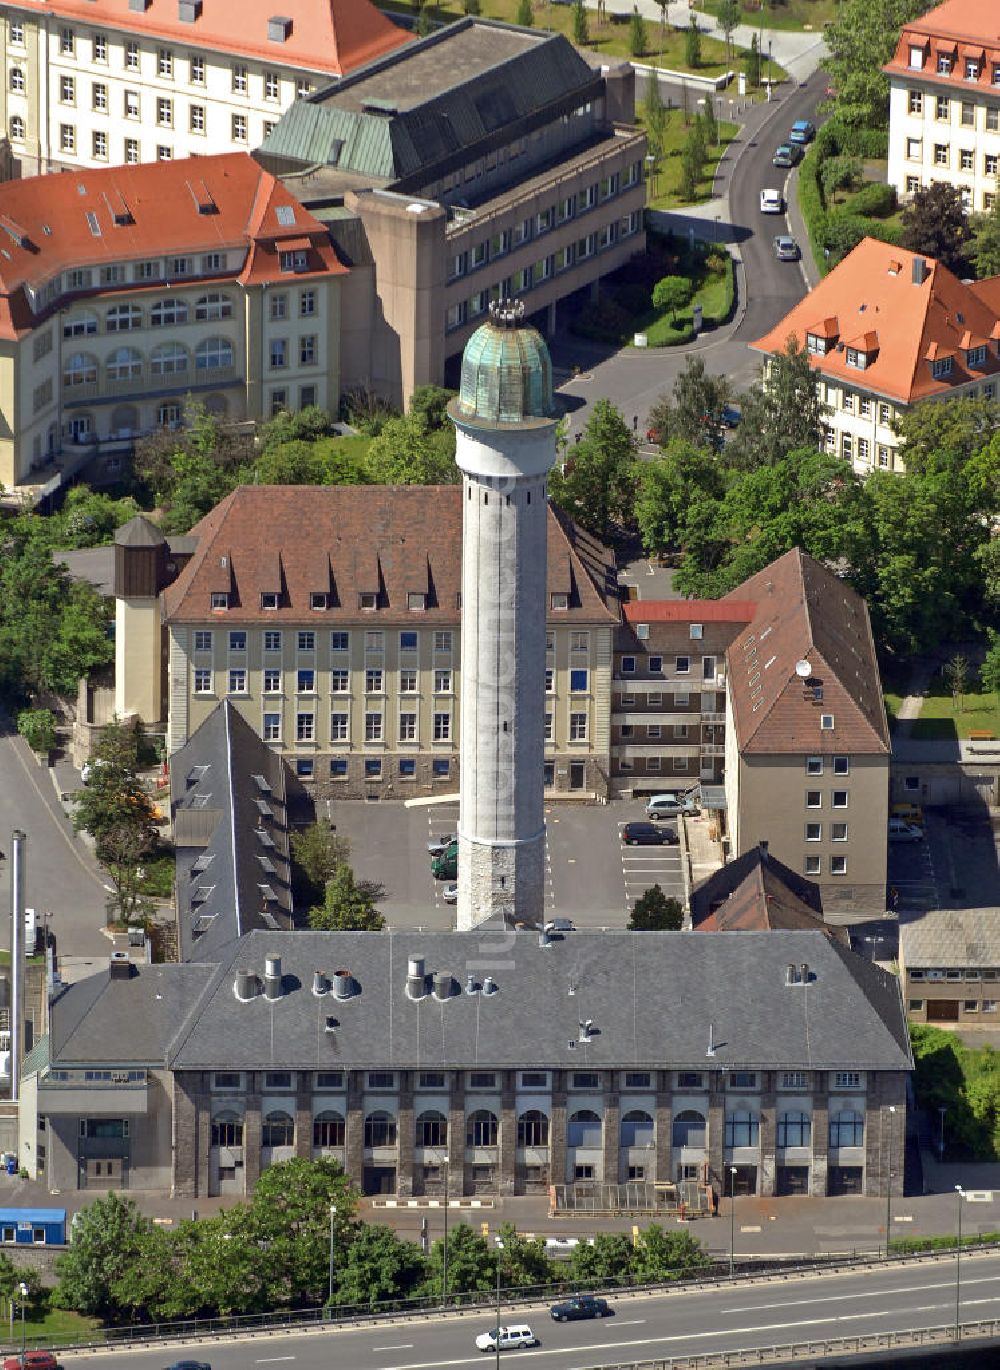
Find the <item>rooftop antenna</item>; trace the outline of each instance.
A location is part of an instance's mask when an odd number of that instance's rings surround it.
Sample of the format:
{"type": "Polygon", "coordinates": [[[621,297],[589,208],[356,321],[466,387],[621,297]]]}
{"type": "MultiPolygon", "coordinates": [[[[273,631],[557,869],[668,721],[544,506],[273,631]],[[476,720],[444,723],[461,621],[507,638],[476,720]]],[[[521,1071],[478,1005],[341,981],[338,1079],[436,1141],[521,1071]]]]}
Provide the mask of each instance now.
{"type": "Polygon", "coordinates": [[[709,1028],[709,1038],[708,1047],[706,1053],[706,1058],[711,1058],[715,1056],[716,1052],[716,1048],[714,1036],[714,1024],[710,1021],[709,1028]]]}
{"type": "Polygon", "coordinates": [[[807,679],[811,674],[811,663],[806,659],[800,659],[795,664],[795,674],[802,679],[807,679]]]}

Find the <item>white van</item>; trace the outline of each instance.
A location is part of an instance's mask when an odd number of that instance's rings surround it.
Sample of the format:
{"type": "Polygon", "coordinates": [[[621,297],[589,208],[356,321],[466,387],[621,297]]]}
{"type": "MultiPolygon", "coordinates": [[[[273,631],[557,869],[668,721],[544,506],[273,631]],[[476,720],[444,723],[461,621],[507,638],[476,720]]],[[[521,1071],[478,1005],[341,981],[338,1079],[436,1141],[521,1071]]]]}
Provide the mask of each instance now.
{"type": "Polygon", "coordinates": [[[476,1337],[476,1346],[482,1352],[496,1351],[499,1343],[499,1350],[530,1348],[539,1344],[528,1325],[521,1324],[491,1329],[476,1337]]]}
{"type": "Polygon", "coordinates": [[[646,807],[646,814],[652,820],[674,817],[683,814],[693,815],[699,812],[696,796],[690,793],[682,794],[674,792],[655,795],[648,800],[646,807]]]}

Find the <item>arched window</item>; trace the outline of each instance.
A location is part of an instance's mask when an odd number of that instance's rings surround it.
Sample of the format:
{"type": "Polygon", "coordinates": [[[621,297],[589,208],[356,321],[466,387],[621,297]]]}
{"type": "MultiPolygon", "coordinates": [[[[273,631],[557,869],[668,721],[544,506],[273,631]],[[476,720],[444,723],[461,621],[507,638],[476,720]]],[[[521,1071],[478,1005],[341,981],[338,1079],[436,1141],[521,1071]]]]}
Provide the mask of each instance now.
{"type": "Polygon", "coordinates": [[[23,140],[25,136],[25,120],[19,115],[14,115],[10,118],[9,125],[9,135],[12,140],[23,140]]]}
{"type": "Polygon", "coordinates": [[[688,1109],[680,1112],[674,1118],[672,1130],[672,1143],[674,1147],[704,1147],[706,1143],[706,1120],[703,1114],[695,1110],[688,1109]]]}
{"type": "Polygon", "coordinates": [[[133,405],[119,405],[112,410],[110,435],[120,437],[133,436],[139,432],[139,412],[133,405]]]}
{"type": "Polygon", "coordinates": [[[860,1147],[864,1145],[864,1117],[855,1110],[843,1110],[830,1118],[829,1127],[829,1148],[850,1147],[860,1147]]]}
{"type": "Polygon", "coordinates": [[[779,1114],[777,1130],[777,1147],[808,1147],[811,1142],[811,1119],[808,1114],[800,1111],[792,1111],[779,1114]]]}
{"type": "Polygon", "coordinates": [[[493,1146],[497,1145],[498,1125],[496,1116],[488,1110],[478,1110],[469,1116],[467,1123],[467,1146],[493,1146]]]}
{"type": "Polygon", "coordinates": [[[96,335],[98,331],[98,322],[96,314],[88,311],[79,311],[68,317],[63,323],[63,334],[64,338],[96,335]]]}
{"type": "Polygon", "coordinates": [[[549,1135],[549,1119],[544,1113],[536,1109],[525,1111],[518,1119],[518,1145],[525,1146],[547,1146],[549,1135]]]}
{"type": "Polygon", "coordinates": [[[634,1110],[625,1114],[621,1123],[621,1145],[628,1147],[648,1147],[654,1144],[654,1122],[652,1116],[643,1110],[634,1110]]]}
{"type": "Polygon", "coordinates": [[[212,321],[231,318],[233,310],[232,303],[227,296],[219,292],[211,292],[197,299],[195,307],[195,321],[212,321]]]}
{"type": "Polygon", "coordinates": [[[238,1115],[232,1112],[223,1112],[213,1119],[211,1129],[211,1146],[216,1147],[224,1147],[231,1148],[243,1146],[244,1125],[242,1120],[238,1115]]]}
{"type": "Polygon", "coordinates": [[[599,1147],[602,1143],[602,1126],[600,1116],[591,1110],[579,1110],[570,1116],[567,1128],[567,1145],[578,1147],[599,1147]]]}
{"type": "Polygon", "coordinates": [[[129,331],[142,326],[142,311],[137,305],[121,304],[110,308],[105,317],[105,323],[106,331],[110,333],[129,331]]]}
{"type": "Polygon", "coordinates": [[[386,1111],[379,1110],[373,1112],[366,1116],[364,1126],[364,1145],[369,1148],[376,1147],[395,1146],[397,1138],[397,1126],[395,1118],[386,1111]]]}
{"type": "Polygon", "coordinates": [[[128,347],[120,347],[109,355],[106,363],[107,377],[109,381],[120,381],[139,378],[142,372],[142,356],[136,349],[128,347]]]}
{"type": "Polygon", "coordinates": [[[313,1146],[317,1148],[344,1147],[346,1129],[344,1117],[335,1111],[323,1111],[316,1116],[313,1123],[313,1146]]]}
{"type": "Polygon", "coordinates": [[[200,371],[218,369],[229,367],[233,364],[233,348],[230,340],[220,337],[210,337],[199,343],[196,349],[196,369],[200,371]]]}
{"type": "Polygon", "coordinates": [[[448,1126],[446,1117],[438,1111],[430,1110],[420,1114],[416,1121],[416,1145],[426,1147],[441,1147],[447,1145],[447,1136],[448,1126]]]}
{"type": "Polygon", "coordinates": [[[188,368],[188,356],[187,351],[180,343],[165,343],[154,347],[150,357],[150,369],[153,376],[169,375],[186,372],[188,368]]]}
{"type": "Polygon", "coordinates": [[[757,1146],[759,1139],[759,1119],[757,1114],[747,1110],[741,1110],[725,1115],[725,1144],[726,1148],[757,1146]]]}
{"type": "Polygon", "coordinates": [[[93,355],[81,352],[73,353],[66,361],[63,370],[63,386],[69,388],[96,383],[98,376],[98,364],[96,359],[93,355]]]}
{"type": "Polygon", "coordinates": [[[283,1111],[273,1111],[265,1116],[262,1125],[262,1147],[271,1147],[290,1146],[294,1145],[294,1122],[291,1116],[283,1111]]]}
{"type": "Polygon", "coordinates": [[[152,327],[169,326],[186,323],[188,319],[188,304],[182,299],[168,298],[157,302],[151,307],[150,322],[152,327]]]}

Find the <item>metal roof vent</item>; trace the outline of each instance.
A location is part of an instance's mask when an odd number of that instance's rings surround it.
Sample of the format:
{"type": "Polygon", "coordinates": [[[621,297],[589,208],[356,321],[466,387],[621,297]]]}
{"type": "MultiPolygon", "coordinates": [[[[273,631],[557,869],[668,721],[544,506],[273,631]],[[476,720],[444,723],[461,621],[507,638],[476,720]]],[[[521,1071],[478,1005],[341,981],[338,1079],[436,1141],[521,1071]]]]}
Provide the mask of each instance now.
{"type": "Polygon", "coordinates": [[[406,994],[412,999],[419,1000],[426,996],[427,989],[424,958],[417,956],[408,957],[406,988],[406,994]]]}
{"type": "Polygon", "coordinates": [[[133,970],[128,951],[117,950],[111,952],[109,963],[109,978],[113,980],[128,979],[132,976],[133,970]]]}
{"type": "Polygon", "coordinates": [[[491,995],[498,992],[498,986],[492,976],[486,976],[483,981],[482,988],[483,995],[491,995]]]}
{"type": "Polygon", "coordinates": [[[592,1041],[594,1030],[594,1023],[592,1019],[588,1019],[579,1021],[579,1042],[588,1044],[592,1041]]]}
{"type": "Polygon", "coordinates": [[[810,966],[806,963],[800,965],[800,976],[802,984],[809,984],[811,977],[810,966]]]}
{"type": "Polygon", "coordinates": [[[786,968],[785,981],[786,987],[794,986],[799,983],[798,976],[798,967],[793,963],[789,963],[786,968]]]}
{"type": "Polygon", "coordinates": [[[319,997],[328,993],[330,989],[330,984],[326,976],[320,971],[313,971],[312,991],[313,995],[319,997]]]}
{"type": "Polygon", "coordinates": [[[237,969],[234,985],[234,995],[240,1002],[248,1002],[258,996],[258,982],[257,977],[250,969],[237,969]]]}
{"type": "Polygon", "coordinates": [[[467,977],[464,991],[466,995],[473,995],[479,992],[480,987],[474,975],[470,974],[467,977]]]}
{"type": "Polygon", "coordinates": [[[184,23],[194,23],[201,17],[202,7],[202,0],[178,0],[178,21],[184,23]]]}
{"type": "Polygon", "coordinates": [[[272,954],[265,957],[264,989],[265,997],[272,1002],[278,1000],[282,993],[282,969],[280,956],[272,954]]]}
{"type": "Polygon", "coordinates": [[[911,280],[914,285],[919,286],[923,284],[929,273],[927,262],[924,258],[918,256],[913,258],[911,268],[911,280]]]}
{"type": "Polygon", "coordinates": [[[441,971],[434,973],[433,982],[433,989],[434,997],[440,1001],[446,1000],[452,996],[454,988],[454,981],[451,973],[441,971]]]}
{"type": "Polygon", "coordinates": [[[287,41],[292,31],[292,19],[284,16],[273,16],[268,19],[267,26],[267,36],[269,41],[282,43],[287,41]]]}
{"type": "Polygon", "coordinates": [[[345,1000],[351,998],[359,992],[359,987],[350,970],[342,968],[334,971],[332,979],[332,985],[334,997],[339,1000],[345,1000]]]}
{"type": "Polygon", "coordinates": [[[547,948],[552,945],[550,936],[544,927],[539,930],[538,939],[538,944],[540,948],[547,948]]]}

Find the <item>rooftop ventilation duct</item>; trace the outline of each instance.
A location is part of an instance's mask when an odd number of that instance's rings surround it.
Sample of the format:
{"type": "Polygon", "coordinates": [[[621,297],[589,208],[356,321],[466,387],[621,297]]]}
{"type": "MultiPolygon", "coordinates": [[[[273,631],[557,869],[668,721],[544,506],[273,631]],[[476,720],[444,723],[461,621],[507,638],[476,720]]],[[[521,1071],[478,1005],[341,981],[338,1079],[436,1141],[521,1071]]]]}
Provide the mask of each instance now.
{"type": "Polygon", "coordinates": [[[541,948],[546,948],[551,946],[551,939],[544,927],[539,931],[538,938],[538,946],[541,948]]]}
{"type": "Polygon", "coordinates": [[[911,269],[911,280],[914,285],[919,286],[923,284],[929,273],[927,263],[924,258],[918,256],[913,258],[911,269]]]}
{"type": "Polygon", "coordinates": [[[425,997],[427,991],[424,958],[416,956],[408,957],[406,988],[407,995],[413,999],[420,999],[425,997]]]}
{"type": "Polygon", "coordinates": [[[452,975],[448,972],[436,972],[433,978],[433,991],[436,999],[443,1001],[451,997],[453,990],[454,983],[452,975]]]}
{"type": "Polygon", "coordinates": [[[494,979],[490,976],[486,976],[483,982],[482,989],[483,995],[492,995],[498,991],[498,987],[494,979]]]}
{"type": "Polygon", "coordinates": [[[358,986],[350,970],[341,968],[334,971],[332,979],[332,985],[334,997],[339,1000],[346,1000],[358,993],[358,986]]]}
{"type": "Polygon", "coordinates": [[[235,996],[242,1002],[247,1002],[255,998],[258,992],[258,983],[256,975],[249,969],[244,968],[237,970],[234,988],[235,996]]]}
{"type": "Polygon", "coordinates": [[[466,995],[473,995],[479,992],[479,985],[474,975],[470,974],[467,977],[464,991],[466,995]]]}
{"type": "Polygon", "coordinates": [[[807,963],[803,963],[800,967],[800,971],[801,983],[806,984],[810,982],[810,969],[807,963]]]}
{"type": "Polygon", "coordinates": [[[799,983],[798,978],[798,967],[793,963],[789,963],[786,968],[785,981],[786,986],[790,987],[799,983]]]}
{"type": "Polygon", "coordinates": [[[280,956],[271,954],[265,958],[264,990],[266,998],[271,1002],[278,1000],[282,993],[282,969],[280,956]]]}
{"type": "Polygon", "coordinates": [[[328,979],[322,972],[317,970],[313,972],[312,991],[313,995],[319,997],[329,993],[330,985],[328,979]]]}
{"type": "Polygon", "coordinates": [[[129,979],[132,974],[132,965],[128,951],[116,950],[111,953],[109,967],[109,976],[112,980],[129,979]]]}

